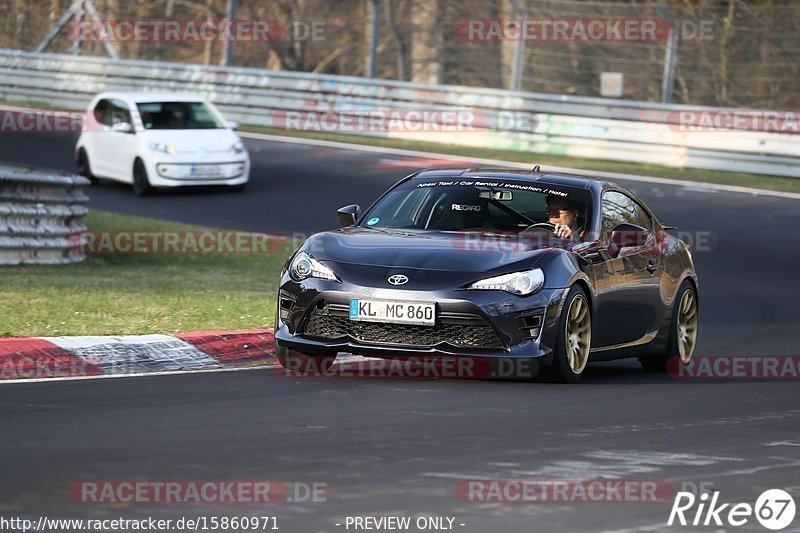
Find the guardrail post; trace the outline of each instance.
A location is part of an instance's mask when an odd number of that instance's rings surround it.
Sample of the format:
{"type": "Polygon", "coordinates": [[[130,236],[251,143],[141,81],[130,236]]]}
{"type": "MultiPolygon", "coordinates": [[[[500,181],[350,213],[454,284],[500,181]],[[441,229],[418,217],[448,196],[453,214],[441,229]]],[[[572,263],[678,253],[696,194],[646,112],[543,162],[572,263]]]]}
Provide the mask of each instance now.
{"type": "MultiPolygon", "coordinates": [[[[222,63],[225,66],[230,66],[232,61],[233,45],[233,41],[228,36],[228,32],[226,32],[226,37],[224,41],[224,53],[222,63]]],[[[227,11],[226,20],[227,24],[233,24],[236,15],[237,5],[237,0],[228,0],[227,5],[227,11]]]]}
{"type": "MultiPolygon", "coordinates": [[[[521,80],[524,68],[524,58],[525,40],[521,36],[515,43],[513,63],[512,66],[512,79],[510,89],[516,91],[521,90],[521,80]]],[[[520,24],[525,17],[525,12],[520,6],[517,0],[509,0],[510,3],[520,24]]],[[[522,32],[521,27],[519,32],[522,32]]]]}
{"type": "Polygon", "coordinates": [[[371,22],[369,44],[369,48],[367,68],[367,78],[375,78],[377,74],[377,51],[381,10],[381,4],[380,0],[371,0],[371,22]]]}
{"type": "Polygon", "coordinates": [[[661,103],[671,103],[675,73],[677,54],[677,49],[679,36],[675,26],[675,21],[665,6],[661,4],[656,4],[655,6],[661,16],[665,19],[669,26],[669,36],[666,45],[663,75],[662,78],[661,103]]]}
{"type": "MultiPolygon", "coordinates": [[[[74,18],[77,25],[80,25],[83,20],[85,13],[85,1],[81,1],[76,4],[76,9],[74,18]]],[[[80,55],[82,50],[82,39],[78,37],[79,38],[74,38],[71,48],[72,55],[80,55]]]]}

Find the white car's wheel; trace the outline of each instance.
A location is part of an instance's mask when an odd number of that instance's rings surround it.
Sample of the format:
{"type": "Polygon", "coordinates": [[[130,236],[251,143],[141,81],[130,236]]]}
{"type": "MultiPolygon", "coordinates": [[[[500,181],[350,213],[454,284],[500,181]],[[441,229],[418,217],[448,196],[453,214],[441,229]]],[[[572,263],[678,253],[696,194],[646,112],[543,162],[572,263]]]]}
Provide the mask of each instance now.
{"type": "Polygon", "coordinates": [[[77,173],[85,177],[89,180],[92,185],[96,185],[98,183],[98,179],[92,174],[89,159],[87,154],[84,148],[81,148],[78,153],[76,160],[77,173]]]}
{"type": "Polygon", "coordinates": [[[154,189],[150,184],[146,169],[143,162],[139,159],[137,159],[134,164],[133,173],[133,189],[135,194],[139,196],[147,195],[153,193],[154,189]]]}

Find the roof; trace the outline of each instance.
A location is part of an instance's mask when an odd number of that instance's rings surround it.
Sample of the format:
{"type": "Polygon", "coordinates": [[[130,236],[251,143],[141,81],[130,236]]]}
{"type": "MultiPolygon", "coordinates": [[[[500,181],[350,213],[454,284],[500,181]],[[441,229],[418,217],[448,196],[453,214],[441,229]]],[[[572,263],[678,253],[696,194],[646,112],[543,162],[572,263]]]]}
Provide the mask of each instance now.
{"type": "Polygon", "coordinates": [[[111,99],[115,98],[132,102],[155,102],[170,101],[174,102],[178,101],[187,102],[204,102],[206,97],[198,94],[188,93],[146,92],[103,92],[96,96],[99,97],[111,99]]]}

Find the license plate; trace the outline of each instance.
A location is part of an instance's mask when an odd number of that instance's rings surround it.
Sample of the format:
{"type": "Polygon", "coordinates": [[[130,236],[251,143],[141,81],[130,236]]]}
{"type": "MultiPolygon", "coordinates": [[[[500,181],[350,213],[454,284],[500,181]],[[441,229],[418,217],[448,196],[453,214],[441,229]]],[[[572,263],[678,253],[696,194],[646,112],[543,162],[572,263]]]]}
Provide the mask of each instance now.
{"type": "Polygon", "coordinates": [[[359,299],[350,299],[349,318],[353,320],[420,325],[435,325],[435,302],[381,300],[359,299]]]}
{"type": "Polygon", "coordinates": [[[203,177],[217,177],[221,175],[221,169],[215,166],[191,166],[190,172],[192,176],[203,177]]]}

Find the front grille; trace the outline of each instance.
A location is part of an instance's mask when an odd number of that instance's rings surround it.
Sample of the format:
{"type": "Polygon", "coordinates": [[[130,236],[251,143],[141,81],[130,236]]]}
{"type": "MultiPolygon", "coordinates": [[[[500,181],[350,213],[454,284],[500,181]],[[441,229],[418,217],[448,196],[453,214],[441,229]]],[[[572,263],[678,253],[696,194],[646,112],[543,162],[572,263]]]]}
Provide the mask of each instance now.
{"type": "Polygon", "coordinates": [[[458,347],[478,349],[503,349],[502,342],[492,328],[476,316],[470,322],[482,322],[483,324],[442,323],[440,318],[434,326],[411,325],[357,321],[350,320],[346,315],[342,316],[338,313],[332,314],[328,305],[321,308],[316,307],[312,310],[305,325],[304,332],[306,336],[324,339],[334,339],[347,337],[366,344],[383,344],[425,347],[429,347],[444,343],[458,347]]]}

